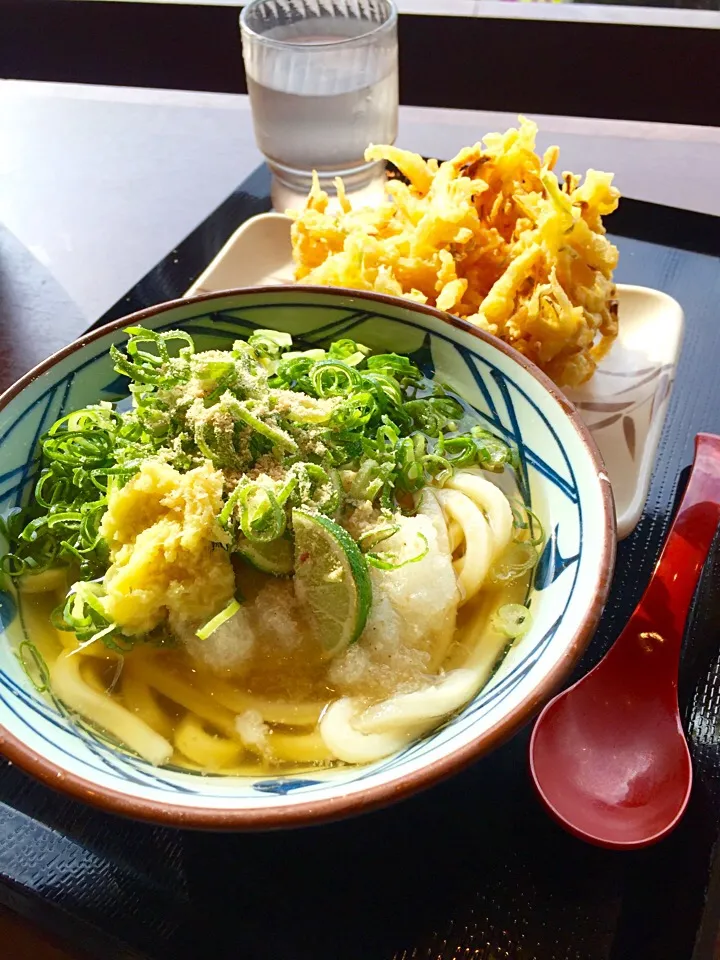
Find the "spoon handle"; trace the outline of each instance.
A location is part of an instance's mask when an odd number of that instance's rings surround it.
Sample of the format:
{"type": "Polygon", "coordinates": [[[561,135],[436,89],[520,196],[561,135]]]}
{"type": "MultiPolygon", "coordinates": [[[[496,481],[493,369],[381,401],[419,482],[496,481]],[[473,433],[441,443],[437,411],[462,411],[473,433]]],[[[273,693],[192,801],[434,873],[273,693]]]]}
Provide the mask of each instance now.
{"type": "Polygon", "coordinates": [[[708,434],[699,434],[696,438],[694,460],[687,486],[653,576],[638,606],[613,649],[628,652],[634,646],[636,654],[642,650],[645,670],[669,671],[675,684],[677,680],[677,667],[686,621],[697,584],[720,520],[720,437],[708,434]]]}

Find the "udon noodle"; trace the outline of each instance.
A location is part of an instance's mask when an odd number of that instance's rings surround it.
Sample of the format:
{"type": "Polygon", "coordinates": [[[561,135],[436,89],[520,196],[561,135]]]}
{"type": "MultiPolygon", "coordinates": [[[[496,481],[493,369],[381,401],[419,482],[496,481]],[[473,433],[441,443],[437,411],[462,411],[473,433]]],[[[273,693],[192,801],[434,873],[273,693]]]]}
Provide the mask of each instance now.
{"type": "Polygon", "coordinates": [[[325,350],[293,351],[285,336],[265,330],[230,351],[195,353],[189,344],[174,358],[163,336],[135,330],[126,354],[116,356],[117,368],[135,379],[133,411],[120,415],[105,404],[72,414],[43,437],[43,469],[34,504],[7,524],[10,547],[2,565],[18,586],[22,619],[16,639],[22,664],[61,709],[118,746],[156,765],[170,764],[198,772],[230,774],[380,760],[433,730],[473,698],[529,622],[528,583],[541,538],[536,517],[489,479],[488,470],[512,476],[512,450],[484,430],[460,399],[432,386],[408,360],[391,354],[376,358],[349,340],[325,350]],[[132,345],[150,340],[155,349],[142,351],[132,345]]]}

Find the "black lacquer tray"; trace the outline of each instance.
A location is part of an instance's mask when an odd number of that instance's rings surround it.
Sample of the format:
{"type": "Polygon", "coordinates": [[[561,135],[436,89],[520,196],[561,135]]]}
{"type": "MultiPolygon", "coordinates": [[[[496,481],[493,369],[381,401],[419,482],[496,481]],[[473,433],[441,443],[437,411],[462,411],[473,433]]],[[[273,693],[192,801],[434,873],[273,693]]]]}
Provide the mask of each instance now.
{"type": "MultiPolygon", "coordinates": [[[[284,833],[220,835],[157,828],[108,816],[52,792],[0,761],[0,901],[68,939],[87,955],[104,959],[193,960],[614,960],[713,960],[720,922],[720,548],[707,565],[685,641],[680,696],[695,763],[695,786],[688,814],[676,832],[656,847],[632,853],[607,852],[571,838],[547,818],[533,795],[527,770],[528,729],[454,779],[386,810],[336,824],[284,833]]],[[[599,630],[577,671],[585,671],[601,657],[634,607],[656,561],[698,430],[720,433],[720,220],[627,199],[607,224],[622,252],[617,280],[658,288],[680,300],[686,314],[688,330],[645,512],[635,532],[620,545],[612,592],[599,630]]],[[[243,220],[270,208],[268,172],[261,167],[97,323],[182,294],[243,220]]],[[[12,944],[0,944],[0,957],[13,960],[12,944]]]]}

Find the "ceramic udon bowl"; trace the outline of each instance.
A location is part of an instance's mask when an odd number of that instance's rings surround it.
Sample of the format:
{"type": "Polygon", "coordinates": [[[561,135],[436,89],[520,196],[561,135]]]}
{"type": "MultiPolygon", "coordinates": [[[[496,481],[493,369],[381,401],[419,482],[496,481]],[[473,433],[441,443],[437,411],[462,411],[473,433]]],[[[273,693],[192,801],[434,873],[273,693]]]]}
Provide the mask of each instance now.
{"type": "Polygon", "coordinates": [[[115,373],[108,352],[110,344],[125,341],[124,326],[140,322],[153,329],[183,328],[194,337],[199,349],[228,346],[257,327],[281,329],[318,345],[346,335],[376,350],[409,354],[426,372],[450,384],[471,404],[489,427],[516,445],[520,454],[519,489],[542,520],[548,538],[534,576],[533,626],[514,646],[486,687],[454,718],[398,754],[366,766],[344,767],[294,775],[224,777],[156,767],[108,743],[100,734],[76,726],[34,688],[13,652],[5,630],[17,615],[17,602],[9,589],[0,594],[0,753],[46,783],[103,809],[167,824],[234,829],[294,826],[355,813],[399,799],[457,771],[503,741],[533,716],[566,676],[591,637],[607,595],[615,553],[614,512],[610,486],[594,442],[565,396],[531,363],[493,337],[439,311],[380,295],[299,286],[251,288],[161,304],[89,334],[39,365],[0,398],[0,511],[6,513],[29,497],[35,473],[38,437],[62,414],[100,400],[117,400],[127,394],[126,381],[115,373]]]}

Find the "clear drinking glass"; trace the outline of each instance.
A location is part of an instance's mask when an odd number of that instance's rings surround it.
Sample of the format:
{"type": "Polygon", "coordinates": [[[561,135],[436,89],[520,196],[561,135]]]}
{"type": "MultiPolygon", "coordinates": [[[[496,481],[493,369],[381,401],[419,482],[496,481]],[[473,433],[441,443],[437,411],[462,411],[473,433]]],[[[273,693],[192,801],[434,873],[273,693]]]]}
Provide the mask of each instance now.
{"type": "Polygon", "coordinates": [[[341,175],[349,193],[366,187],[379,176],[379,164],[364,162],[364,151],[370,143],[394,143],[398,130],[397,10],[392,0],[253,0],[243,10],[240,17],[243,52],[257,142],[283,192],[304,196],[310,188],[313,169],[318,171],[322,187],[332,193],[332,178],[341,175]]]}

